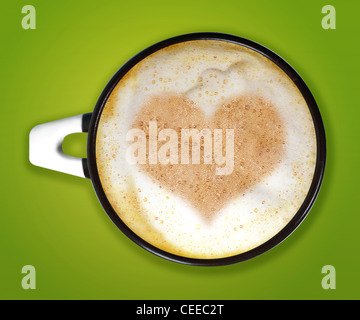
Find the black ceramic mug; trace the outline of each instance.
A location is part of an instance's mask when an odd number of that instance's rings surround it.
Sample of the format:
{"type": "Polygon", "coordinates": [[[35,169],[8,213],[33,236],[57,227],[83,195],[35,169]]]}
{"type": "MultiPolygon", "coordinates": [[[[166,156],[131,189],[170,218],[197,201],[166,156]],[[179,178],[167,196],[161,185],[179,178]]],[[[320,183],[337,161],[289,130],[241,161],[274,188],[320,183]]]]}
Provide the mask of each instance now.
{"type": "MultiPolygon", "coordinates": [[[[91,179],[94,188],[98,198],[107,214],[118,228],[128,237],[140,246],[156,255],[172,261],[186,264],[212,266],[232,264],[252,258],[269,250],[284,240],[298,227],[310,210],[318,194],[325,169],[326,150],[325,133],[320,113],[311,92],[298,74],[289,64],[276,54],[268,49],[252,41],[232,35],[216,33],[192,33],[171,38],[153,45],[134,56],[120,68],[105,87],[93,111],[89,113],[39,125],[33,128],[30,133],[30,162],[35,165],[70,174],[91,179]],[[97,142],[99,138],[98,130],[101,125],[101,118],[105,107],[115,88],[125,80],[139,65],[159,52],[178,47],[185,44],[196,43],[203,51],[202,40],[207,45],[214,45],[218,51],[218,44],[231,45],[231,50],[236,50],[236,46],[245,50],[244,57],[252,52],[263,59],[276,66],[292,83],[294,88],[298,90],[306,104],[313,124],[314,132],[315,149],[313,174],[303,198],[289,220],[266,239],[249,247],[245,250],[234,251],[223,255],[215,254],[213,259],[211,253],[205,255],[182,253],[181,244],[174,250],[167,250],[165,246],[158,245],[149,238],[134,230],[131,225],[122,218],[122,214],[109,199],[100,176],[97,157],[97,142]],[[71,157],[63,153],[61,146],[66,135],[78,132],[88,132],[87,151],[87,158],[83,159],[71,157]]],[[[207,80],[212,81],[219,75],[225,74],[224,70],[216,69],[211,64],[207,70],[215,70],[214,74],[203,73],[209,77],[205,82],[199,74],[193,78],[194,85],[193,90],[198,90],[207,80]]],[[[241,67],[247,63],[231,63],[231,70],[226,73],[238,72],[239,76],[235,73],[231,76],[239,80],[243,74],[241,67]]],[[[226,230],[245,232],[247,227],[255,225],[251,221],[240,225],[232,226],[226,230]]],[[[236,246],[236,237],[231,235],[228,239],[232,246],[236,246]]],[[[215,236],[207,235],[207,241],[214,241],[214,248],[219,242],[215,242],[215,236]]],[[[270,212],[263,203],[264,212],[275,217],[277,212],[270,212]]],[[[190,65],[180,70],[184,74],[190,69],[190,65]]],[[[248,63],[261,66],[254,61],[250,56],[248,63]]],[[[182,239],[192,235],[185,230],[182,239]]],[[[231,215],[232,219],[236,219],[236,211],[232,210],[231,215]]],[[[146,212],[142,210],[143,219],[147,219],[146,212]]],[[[192,66],[196,66],[196,59],[192,58],[192,66]]],[[[221,58],[213,55],[214,61],[221,58]]],[[[185,83],[177,85],[186,87],[185,83]]],[[[227,58],[225,54],[223,64],[227,58]]],[[[227,83],[224,77],[223,83],[227,83]]],[[[253,215],[258,214],[256,210],[253,215]]]]}

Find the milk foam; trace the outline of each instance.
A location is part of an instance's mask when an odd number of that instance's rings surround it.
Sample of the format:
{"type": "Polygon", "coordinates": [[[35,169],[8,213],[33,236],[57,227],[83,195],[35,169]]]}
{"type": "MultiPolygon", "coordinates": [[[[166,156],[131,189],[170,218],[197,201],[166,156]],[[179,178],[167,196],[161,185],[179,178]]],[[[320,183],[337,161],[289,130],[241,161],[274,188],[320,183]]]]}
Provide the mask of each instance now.
{"type": "Polygon", "coordinates": [[[316,157],[316,140],[313,122],[307,104],[296,87],[284,72],[269,60],[258,53],[236,44],[212,40],[198,40],[170,46],[147,57],[126,74],[113,91],[103,111],[97,132],[96,151],[98,170],[104,190],[113,208],[124,222],[137,234],[146,241],[166,251],[183,256],[198,258],[216,258],[229,256],[250,250],[268,240],[281,230],[297,212],[308,192],[314,172],[316,157]],[[183,199],[160,187],[156,181],[140,171],[137,166],[128,164],[125,157],[128,144],[125,137],[138,111],[149,97],[174,91],[194,101],[209,117],[213,114],[220,103],[230,97],[245,94],[255,94],[271,101],[281,115],[286,133],[286,141],[285,152],[279,164],[269,176],[228,203],[211,223],[204,221],[192,206],[183,199]]]}

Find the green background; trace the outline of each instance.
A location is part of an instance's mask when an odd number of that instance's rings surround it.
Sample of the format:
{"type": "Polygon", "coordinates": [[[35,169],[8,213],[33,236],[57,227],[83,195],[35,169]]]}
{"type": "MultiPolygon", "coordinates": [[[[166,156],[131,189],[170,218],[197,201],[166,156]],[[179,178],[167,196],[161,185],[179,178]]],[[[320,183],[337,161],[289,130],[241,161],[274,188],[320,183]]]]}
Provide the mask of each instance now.
{"type": "MultiPolygon", "coordinates": [[[[359,234],[360,216],[358,207],[359,195],[359,76],[359,1],[279,1],[205,0],[159,1],[82,1],[9,0],[1,2],[0,19],[1,48],[0,53],[1,120],[0,131],[1,152],[0,277],[0,298],[5,299],[358,299],[360,281],[359,234]],[[325,124],[328,146],[327,166],[321,192],[310,214],[301,225],[287,240],[268,252],[249,261],[223,267],[196,267],[177,264],[157,257],[140,248],[121,233],[106,215],[96,197],[90,181],[33,166],[28,161],[28,138],[31,128],[38,124],[92,111],[101,92],[110,78],[124,62],[146,47],[171,36],[200,31],[224,32],[251,39],[275,51],[295,68],[309,86],[318,104],[325,124]],[[323,30],[321,8],[327,4],[335,5],[337,15],[336,30],[323,30]],[[31,264],[36,268],[37,290],[22,290],[22,266],[31,264]],[[36,30],[25,30],[21,28],[22,7],[29,4],[36,7],[36,30]],[[336,290],[323,290],[321,268],[329,264],[336,268],[336,290]]],[[[74,155],[85,155],[86,134],[69,136],[64,143],[64,151],[74,155]]]]}

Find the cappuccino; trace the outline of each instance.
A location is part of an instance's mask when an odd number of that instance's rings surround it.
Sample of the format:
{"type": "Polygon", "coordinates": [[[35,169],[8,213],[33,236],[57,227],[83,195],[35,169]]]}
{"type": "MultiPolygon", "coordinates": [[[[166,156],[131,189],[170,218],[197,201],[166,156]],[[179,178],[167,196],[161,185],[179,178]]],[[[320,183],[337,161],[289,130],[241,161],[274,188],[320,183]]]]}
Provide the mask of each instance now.
{"type": "Polygon", "coordinates": [[[142,60],[126,73],[111,93],[101,114],[96,139],[96,159],[100,180],[106,195],[113,209],[130,229],[145,241],[165,251],[185,257],[207,259],[228,257],[248,251],[264,243],[284,228],[297,212],[306,197],[313,177],[316,160],[316,139],[313,121],[307,105],[299,90],[287,75],[274,63],[259,53],[238,44],[217,40],[193,40],[172,45],[155,52],[142,60]]]}

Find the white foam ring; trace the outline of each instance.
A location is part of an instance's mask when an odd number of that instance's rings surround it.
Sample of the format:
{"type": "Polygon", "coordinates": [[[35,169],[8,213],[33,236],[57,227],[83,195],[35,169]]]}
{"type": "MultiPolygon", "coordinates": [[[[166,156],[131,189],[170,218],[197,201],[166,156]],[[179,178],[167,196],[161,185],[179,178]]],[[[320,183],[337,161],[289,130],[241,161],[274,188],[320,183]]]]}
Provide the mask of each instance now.
{"type": "MultiPolygon", "coordinates": [[[[153,54],[142,61],[118,84],[112,95],[112,112],[107,115],[105,111],[100,121],[97,139],[97,161],[101,180],[107,195],[114,208],[129,227],[145,240],[165,250],[188,257],[205,258],[216,258],[229,256],[250,250],[271,238],[287,224],[301,205],[308,191],[314,172],[316,153],[316,141],[313,123],[306,103],[298,90],[284,72],[267,59],[259,54],[235,44],[211,40],[200,40],[172,46],[153,54]],[[272,173],[244,194],[230,201],[211,223],[205,222],[191,205],[179,197],[159,187],[158,183],[126,162],[125,156],[128,145],[125,141],[125,136],[131,125],[138,110],[150,96],[170,92],[177,92],[196,102],[208,117],[212,115],[220,103],[229,97],[250,93],[254,93],[271,101],[283,119],[286,133],[286,151],[281,162],[272,173]],[[131,198],[136,204],[124,201],[131,198]],[[136,198],[131,194],[136,192],[136,198]]],[[[111,108],[109,102],[105,108],[111,108]]]]}

